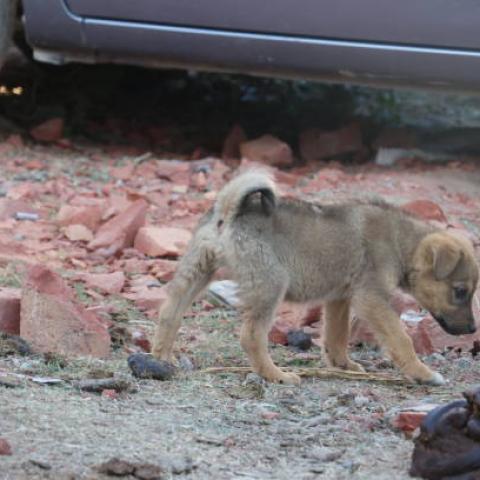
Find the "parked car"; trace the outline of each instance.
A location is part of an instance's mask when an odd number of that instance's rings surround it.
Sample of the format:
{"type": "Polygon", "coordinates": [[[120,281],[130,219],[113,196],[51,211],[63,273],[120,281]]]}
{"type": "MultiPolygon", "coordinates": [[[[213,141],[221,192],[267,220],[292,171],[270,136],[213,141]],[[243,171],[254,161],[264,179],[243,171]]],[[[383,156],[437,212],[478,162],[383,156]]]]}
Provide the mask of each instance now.
{"type": "Polygon", "coordinates": [[[0,0],[0,63],[14,24],[18,20],[36,61],[58,64],[73,62],[95,63],[108,62],[141,65],[151,67],[176,67],[284,77],[294,77],[361,84],[451,89],[479,91],[480,83],[480,3],[474,0],[297,0],[146,0],[124,1],[102,0],[0,0]]]}

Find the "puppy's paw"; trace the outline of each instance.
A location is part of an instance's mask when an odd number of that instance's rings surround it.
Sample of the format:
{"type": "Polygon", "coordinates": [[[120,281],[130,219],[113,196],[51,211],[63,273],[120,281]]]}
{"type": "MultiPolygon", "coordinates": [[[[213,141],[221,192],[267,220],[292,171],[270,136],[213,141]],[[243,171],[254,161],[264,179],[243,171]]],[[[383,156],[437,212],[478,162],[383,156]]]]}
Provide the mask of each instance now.
{"type": "Polygon", "coordinates": [[[351,360],[348,360],[345,366],[343,367],[341,367],[345,370],[359,372],[365,372],[365,370],[363,366],[358,363],[351,360]]]}
{"type": "Polygon", "coordinates": [[[292,385],[298,385],[301,383],[301,379],[297,374],[293,373],[284,373],[280,382],[280,383],[292,385]]]}
{"type": "Polygon", "coordinates": [[[154,347],[152,350],[152,355],[156,360],[163,361],[171,363],[174,363],[174,358],[173,354],[169,351],[165,351],[164,349],[154,347]]]}
{"type": "Polygon", "coordinates": [[[268,374],[259,374],[268,381],[274,383],[279,383],[289,385],[300,385],[301,381],[300,377],[294,373],[290,373],[284,372],[279,369],[273,372],[269,372],[268,374]]]}
{"type": "Polygon", "coordinates": [[[428,385],[437,386],[441,386],[446,384],[446,380],[440,373],[436,372],[432,372],[432,375],[430,379],[424,380],[420,380],[420,383],[428,385]]]}
{"type": "Polygon", "coordinates": [[[344,370],[358,372],[365,372],[365,370],[363,366],[356,362],[348,358],[346,360],[340,361],[335,360],[327,359],[327,363],[329,367],[338,368],[344,370]]]}

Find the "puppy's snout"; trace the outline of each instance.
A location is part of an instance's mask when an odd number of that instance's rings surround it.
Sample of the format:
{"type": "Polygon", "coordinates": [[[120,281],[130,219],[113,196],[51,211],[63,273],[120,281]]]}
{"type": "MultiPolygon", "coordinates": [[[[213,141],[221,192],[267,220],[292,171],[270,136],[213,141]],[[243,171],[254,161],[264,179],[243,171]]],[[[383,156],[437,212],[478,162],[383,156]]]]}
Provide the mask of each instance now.
{"type": "Polygon", "coordinates": [[[477,329],[475,322],[472,322],[468,327],[469,333],[475,333],[477,329]]]}

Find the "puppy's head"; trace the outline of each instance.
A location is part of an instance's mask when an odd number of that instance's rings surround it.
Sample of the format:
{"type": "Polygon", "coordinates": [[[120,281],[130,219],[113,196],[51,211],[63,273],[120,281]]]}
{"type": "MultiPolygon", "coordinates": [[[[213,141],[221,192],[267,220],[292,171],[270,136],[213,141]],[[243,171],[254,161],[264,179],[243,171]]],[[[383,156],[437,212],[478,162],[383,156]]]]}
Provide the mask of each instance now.
{"type": "Polygon", "coordinates": [[[469,241],[458,236],[443,232],[436,232],[425,237],[418,246],[414,254],[412,273],[410,277],[411,292],[421,305],[429,311],[444,330],[453,335],[469,334],[476,331],[475,320],[472,311],[472,300],[477,285],[479,274],[473,248],[469,241]]]}

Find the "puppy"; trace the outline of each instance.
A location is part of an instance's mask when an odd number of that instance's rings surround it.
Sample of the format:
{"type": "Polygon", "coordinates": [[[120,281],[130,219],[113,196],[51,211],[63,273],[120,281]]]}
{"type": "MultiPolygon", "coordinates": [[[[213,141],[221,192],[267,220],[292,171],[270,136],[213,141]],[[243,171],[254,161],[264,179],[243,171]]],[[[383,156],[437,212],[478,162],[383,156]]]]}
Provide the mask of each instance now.
{"type": "Polygon", "coordinates": [[[161,308],[153,344],[153,354],[157,359],[171,360],[173,344],[184,313],[196,297],[208,284],[219,267],[226,266],[238,283],[243,321],[240,341],[254,371],[269,381],[296,385],[300,380],[296,374],[284,372],[274,364],[269,354],[267,336],[275,317],[276,308],[282,300],[294,302],[323,302],[325,315],[323,339],[326,359],[330,366],[359,371],[363,368],[350,359],[347,353],[350,309],[369,323],[376,336],[401,371],[409,378],[419,382],[437,385],[444,383],[443,377],[430,369],[419,360],[398,316],[389,304],[392,293],[398,286],[413,295],[423,307],[429,310],[444,330],[453,335],[474,333],[476,328],[471,306],[478,279],[478,270],[472,245],[468,241],[428,225],[394,207],[378,202],[322,206],[301,201],[280,199],[270,176],[263,171],[250,171],[235,178],[219,192],[215,205],[202,219],[169,287],[169,296],[161,308]]]}

